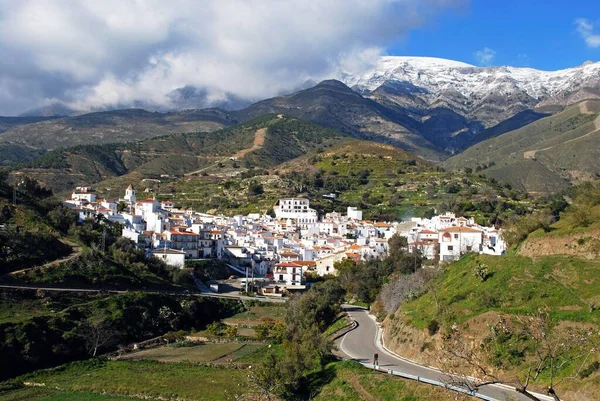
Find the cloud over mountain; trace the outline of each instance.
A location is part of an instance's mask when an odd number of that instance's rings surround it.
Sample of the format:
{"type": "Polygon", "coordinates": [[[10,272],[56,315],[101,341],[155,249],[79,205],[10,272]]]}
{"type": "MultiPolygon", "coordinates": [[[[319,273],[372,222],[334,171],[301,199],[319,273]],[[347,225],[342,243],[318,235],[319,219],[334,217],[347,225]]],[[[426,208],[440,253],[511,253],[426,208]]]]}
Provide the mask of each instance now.
{"type": "Polygon", "coordinates": [[[577,31],[581,36],[584,40],[587,46],[591,48],[600,48],[600,34],[594,33],[594,24],[587,20],[588,19],[580,18],[575,20],[575,23],[577,31]]]}
{"type": "Polygon", "coordinates": [[[219,0],[209,1],[173,0],[168,2],[157,0],[25,0],[0,4],[0,114],[15,114],[29,108],[55,102],[61,102],[83,110],[134,103],[140,101],[168,107],[169,93],[186,85],[206,89],[208,102],[220,103],[229,94],[248,99],[257,99],[296,87],[310,79],[320,79],[341,68],[351,71],[367,67],[388,44],[428,21],[444,8],[465,6],[468,0],[375,0],[367,2],[360,0],[290,0],[285,2],[264,0],[219,0]]]}

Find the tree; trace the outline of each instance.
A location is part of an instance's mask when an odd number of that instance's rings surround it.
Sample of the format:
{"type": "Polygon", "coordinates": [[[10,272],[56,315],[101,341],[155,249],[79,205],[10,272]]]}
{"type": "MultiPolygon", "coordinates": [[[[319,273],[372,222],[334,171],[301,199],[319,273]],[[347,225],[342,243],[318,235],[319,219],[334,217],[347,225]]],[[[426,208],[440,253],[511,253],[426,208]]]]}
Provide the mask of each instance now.
{"type": "Polygon", "coordinates": [[[106,320],[100,317],[94,317],[84,326],[83,333],[85,341],[85,346],[87,351],[92,357],[96,356],[99,349],[115,344],[117,339],[117,333],[106,320]]]}
{"type": "Polygon", "coordinates": [[[225,328],[224,332],[225,336],[229,339],[234,339],[238,334],[238,330],[237,326],[229,325],[228,324],[225,328]]]}
{"type": "Polygon", "coordinates": [[[265,322],[263,322],[254,327],[255,334],[257,339],[260,341],[267,339],[269,335],[270,327],[269,323],[265,322]]]}
{"type": "Polygon", "coordinates": [[[556,388],[561,382],[577,377],[589,361],[589,357],[596,352],[599,341],[598,332],[581,329],[569,329],[565,332],[553,332],[549,313],[544,309],[533,315],[519,318],[515,321],[509,322],[501,318],[499,322],[490,328],[491,335],[482,341],[475,342],[465,341],[464,336],[455,325],[443,338],[441,349],[440,360],[445,369],[450,375],[448,379],[451,383],[474,390],[489,384],[511,384],[517,392],[535,401],[542,401],[530,389],[531,384],[542,378],[546,379],[547,393],[556,401],[560,401],[556,388]],[[526,369],[512,377],[502,377],[489,359],[492,349],[498,341],[505,341],[511,339],[512,352],[518,352],[520,361],[526,365],[526,369]],[[575,364],[575,373],[558,378],[561,369],[575,364]],[[470,376],[471,372],[476,372],[478,380],[474,381],[470,376]]]}
{"type": "Polygon", "coordinates": [[[402,303],[416,298],[427,290],[429,282],[436,277],[437,272],[430,269],[422,269],[414,274],[403,274],[395,276],[382,286],[379,296],[379,298],[383,305],[386,312],[390,314],[396,312],[402,303]]]}
{"type": "Polygon", "coordinates": [[[124,211],[127,207],[127,203],[123,201],[119,201],[117,205],[117,210],[119,213],[124,211]]]}
{"type": "Polygon", "coordinates": [[[251,184],[250,182],[249,190],[250,194],[256,196],[260,195],[264,193],[264,190],[263,185],[254,181],[251,184]]]}
{"type": "Polygon", "coordinates": [[[269,351],[267,354],[263,363],[254,366],[250,366],[248,376],[250,384],[258,389],[259,400],[265,400],[269,401],[273,399],[273,397],[281,393],[284,384],[279,367],[281,363],[280,360],[273,351],[269,351]]]}
{"type": "Polygon", "coordinates": [[[68,207],[61,205],[59,205],[48,212],[48,218],[53,227],[62,232],[65,233],[69,230],[70,227],[77,223],[78,218],[76,213],[68,207]]]}

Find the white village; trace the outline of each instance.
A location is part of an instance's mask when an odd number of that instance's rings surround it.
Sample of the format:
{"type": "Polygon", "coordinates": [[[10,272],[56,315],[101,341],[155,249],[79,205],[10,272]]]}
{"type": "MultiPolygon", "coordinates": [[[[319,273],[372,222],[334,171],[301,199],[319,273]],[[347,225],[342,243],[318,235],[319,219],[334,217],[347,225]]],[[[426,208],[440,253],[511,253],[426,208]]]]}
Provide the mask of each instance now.
{"type": "Polygon", "coordinates": [[[506,246],[498,229],[477,225],[474,220],[447,213],[435,216],[430,219],[414,218],[400,222],[382,222],[363,220],[362,212],[354,207],[348,207],[345,215],[338,212],[328,213],[321,217],[311,208],[309,198],[282,198],[274,208],[274,217],[257,213],[230,217],[196,212],[190,208],[183,210],[170,201],[160,202],[154,198],[138,200],[133,186],[128,185],[123,198],[115,200],[99,199],[93,187],[77,187],[65,204],[77,211],[79,220],[96,219],[100,215],[109,221],[123,225],[122,236],[130,239],[150,257],[156,257],[175,267],[184,268],[186,261],[211,258],[222,260],[240,273],[270,279],[260,290],[264,295],[285,293],[306,289],[306,274],[315,274],[319,276],[336,275],[335,263],[348,259],[356,261],[385,257],[388,252],[388,240],[396,234],[406,237],[409,251],[418,253],[432,265],[452,261],[469,252],[492,255],[504,255],[506,246]]]}

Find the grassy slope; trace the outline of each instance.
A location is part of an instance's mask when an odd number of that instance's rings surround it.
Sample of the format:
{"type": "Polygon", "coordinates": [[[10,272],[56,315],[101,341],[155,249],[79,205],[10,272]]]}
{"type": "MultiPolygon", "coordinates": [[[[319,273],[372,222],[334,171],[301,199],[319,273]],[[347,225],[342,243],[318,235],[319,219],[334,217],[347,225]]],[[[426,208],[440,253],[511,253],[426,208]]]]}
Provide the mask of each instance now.
{"type": "Polygon", "coordinates": [[[397,218],[421,214],[433,207],[439,207],[446,202],[467,202],[471,208],[469,214],[477,217],[486,218],[493,214],[494,205],[486,212],[477,211],[477,206],[482,202],[506,202],[508,210],[531,207],[528,200],[513,200],[511,192],[481,177],[452,172],[445,172],[392,146],[357,140],[349,140],[299,157],[272,168],[261,171],[257,177],[231,179],[216,171],[205,177],[196,177],[161,185],[159,199],[171,199],[181,206],[190,206],[200,211],[220,212],[226,214],[244,214],[258,211],[265,212],[272,209],[280,197],[302,194],[311,198],[311,204],[321,212],[344,210],[346,206],[357,206],[363,208],[366,218],[397,218]],[[251,182],[258,182],[263,185],[264,193],[258,196],[251,194],[249,190],[251,182]],[[322,198],[333,191],[338,193],[337,199],[333,201],[322,198]],[[452,194],[446,192],[450,184],[458,185],[457,192],[452,194]],[[315,174],[320,174],[324,185],[318,186],[315,181],[315,174]],[[367,180],[362,182],[359,176],[369,169],[367,180]]]}
{"type": "Polygon", "coordinates": [[[224,112],[214,111],[189,110],[169,113],[154,113],[139,109],[130,109],[91,113],[77,116],[53,119],[25,125],[20,125],[9,128],[0,138],[0,142],[16,143],[46,149],[53,149],[84,144],[100,144],[141,140],[161,135],[183,132],[213,131],[234,123],[224,112]]]}
{"type": "Polygon", "coordinates": [[[540,308],[550,307],[554,319],[581,322],[600,323],[600,311],[588,312],[588,303],[600,301],[600,260],[587,261],[575,258],[546,257],[535,260],[519,256],[496,257],[479,255],[469,255],[447,267],[436,285],[441,311],[436,317],[436,308],[433,294],[429,293],[401,307],[401,311],[406,317],[406,321],[420,328],[425,328],[428,322],[435,317],[443,324],[462,323],[474,317],[490,311],[520,315],[532,314],[540,308]],[[474,269],[479,264],[486,264],[492,273],[491,277],[483,282],[474,275],[474,269]]]}
{"type": "MultiPolygon", "coordinates": [[[[552,320],[554,335],[564,335],[571,327],[594,328],[600,324],[600,310],[594,306],[600,304],[600,259],[590,256],[590,245],[596,244],[596,251],[600,250],[598,243],[600,224],[597,218],[600,214],[600,206],[588,208],[593,221],[583,228],[575,217],[578,212],[572,207],[563,212],[559,221],[552,225],[549,232],[535,231],[508,256],[498,257],[470,254],[444,268],[442,275],[434,282],[435,294],[432,290],[405,304],[387,321],[386,340],[398,351],[417,359],[422,358],[431,363],[436,363],[425,350],[429,348],[435,350],[439,341],[438,336],[429,336],[426,329],[430,321],[437,320],[441,325],[443,333],[456,323],[469,336],[481,339],[490,334],[489,324],[498,324],[500,315],[509,320],[515,316],[531,316],[540,310],[547,310],[552,320]],[[491,275],[484,282],[474,274],[478,265],[486,265],[491,275]]],[[[579,399],[597,391],[600,381],[600,374],[593,374],[584,380],[568,381],[561,385],[561,390],[567,399],[579,399]]],[[[510,371],[522,371],[523,367],[520,363],[508,363],[508,355],[502,353],[502,348],[495,348],[510,371]]],[[[559,371],[559,377],[574,374],[578,364],[567,364],[559,371]]],[[[589,363],[599,358],[596,353],[590,358],[589,363]]],[[[542,377],[542,382],[548,378],[542,377]]]]}
{"type": "Polygon", "coordinates": [[[576,213],[585,213],[591,221],[584,227],[577,224],[578,218],[573,210],[569,210],[563,214],[560,220],[551,226],[550,232],[546,232],[540,229],[531,233],[523,244],[519,246],[518,253],[523,256],[533,257],[546,256],[571,256],[594,260],[600,258],[600,205],[594,206],[582,206],[576,213]]]}
{"type": "Polygon", "coordinates": [[[600,156],[597,149],[600,135],[594,135],[567,143],[567,141],[579,138],[595,129],[593,121],[600,110],[600,101],[587,101],[588,109],[592,114],[581,113],[579,105],[573,106],[560,113],[534,122],[524,127],[477,144],[444,162],[445,167],[453,169],[482,166],[486,175],[509,183],[515,187],[534,192],[551,192],[565,188],[569,182],[589,178],[598,172],[600,156]],[[535,156],[525,157],[525,152],[536,150],[535,156]],[[550,147],[554,148],[542,150],[550,147]]]}
{"type": "MultiPolygon", "coordinates": [[[[19,400],[38,401],[71,400],[100,401],[108,400],[123,401],[143,397],[150,400],[159,399],[214,400],[231,400],[237,394],[242,394],[250,389],[244,370],[225,367],[212,367],[187,363],[163,363],[148,361],[89,361],[67,365],[51,370],[39,372],[14,380],[18,382],[44,383],[44,387],[19,389],[0,392],[0,401],[15,401],[19,400]]],[[[334,400],[341,401],[360,400],[388,400],[417,401],[433,400],[446,401],[467,399],[451,392],[421,384],[375,373],[362,367],[354,362],[339,362],[329,364],[324,372],[309,377],[309,388],[305,389],[316,395],[315,400],[334,400]]],[[[308,399],[301,395],[298,399],[308,399]]]]}
{"type": "Polygon", "coordinates": [[[285,117],[281,119],[274,115],[267,115],[237,126],[213,132],[201,132],[189,134],[176,134],[148,139],[138,142],[101,145],[84,145],[50,152],[35,160],[27,167],[16,172],[34,177],[48,186],[58,191],[66,190],[80,184],[90,184],[116,177],[120,177],[100,184],[101,188],[117,187],[122,182],[140,183],[141,179],[150,178],[157,179],[163,174],[178,176],[204,168],[215,170],[218,162],[225,162],[237,152],[251,147],[258,129],[267,128],[268,132],[264,147],[247,155],[245,164],[258,167],[271,166],[306,153],[341,136],[339,132],[310,124],[293,118],[285,117]]]}

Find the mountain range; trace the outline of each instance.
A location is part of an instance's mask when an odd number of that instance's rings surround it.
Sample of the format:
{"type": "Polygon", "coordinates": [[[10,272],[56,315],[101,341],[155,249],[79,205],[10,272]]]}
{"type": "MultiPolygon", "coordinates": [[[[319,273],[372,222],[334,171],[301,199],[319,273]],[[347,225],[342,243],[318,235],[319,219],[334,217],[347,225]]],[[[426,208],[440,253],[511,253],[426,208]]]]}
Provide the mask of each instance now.
{"type": "MultiPolygon", "coordinates": [[[[458,154],[475,145],[483,148],[490,141],[562,112],[566,107],[584,100],[600,98],[600,63],[587,63],[578,67],[552,72],[512,67],[476,67],[465,63],[441,59],[417,57],[382,57],[367,71],[356,74],[343,72],[334,79],[323,81],[313,86],[313,82],[307,82],[307,88],[248,105],[248,101],[226,93],[220,98],[222,109],[193,110],[196,104],[206,104],[210,93],[203,89],[188,87],[177,89],[169,94],[177,108],[191,109],[165,112],[151,112],[139,109],[105,111],[60,118],[38,117],[16,117],[0,127],[0,160],[0,164],[15,163],[15,157],[32,160],[44,151],[84,144],[99,144],[136,141],[174,133],[212,131],[251,120],[271,113],[289,115],[311,123],[337,129],[346,135],[392,145],[431,161],[437,162],[458,154]]],[[[444,165],[461,169],[464,158],[458,156],[444,165]]],[[[587,177],[599,168],[591,157],[583,157],[593,165],[585,169],[587,177]]],[[[559,163],[548,167],[553,171],[566,167],[559,163]]],[[[592,150],[582,149],[585,156],[592,150]]],[[[595,143],[595,133],[589,140],[595,143]]]]}

